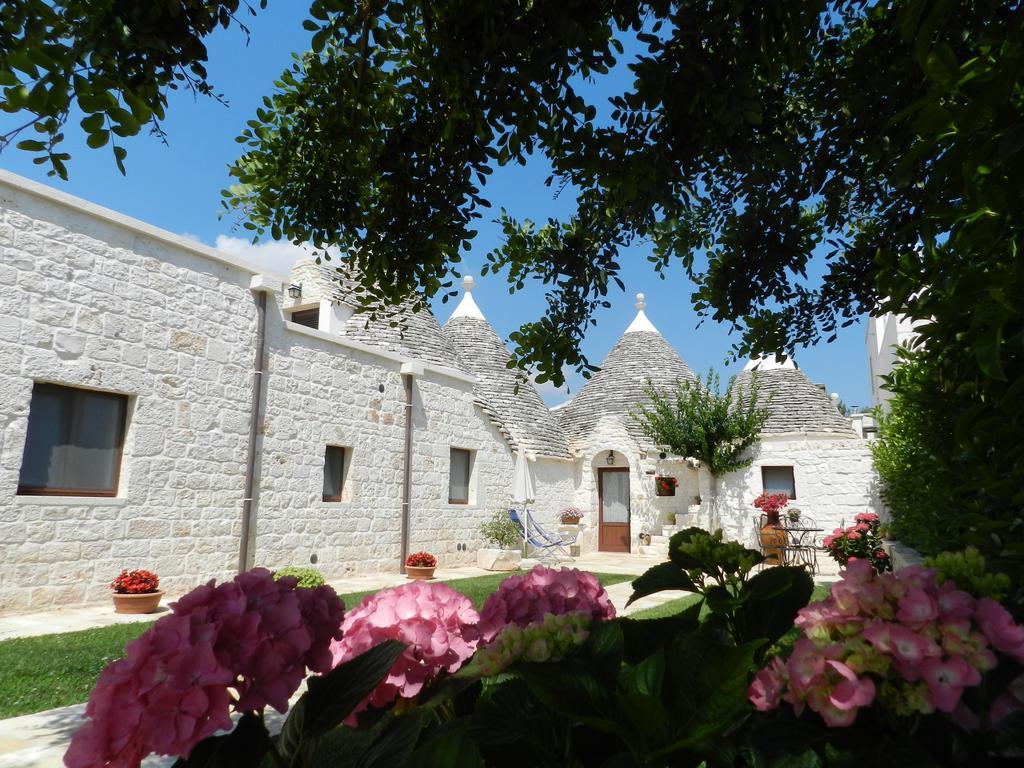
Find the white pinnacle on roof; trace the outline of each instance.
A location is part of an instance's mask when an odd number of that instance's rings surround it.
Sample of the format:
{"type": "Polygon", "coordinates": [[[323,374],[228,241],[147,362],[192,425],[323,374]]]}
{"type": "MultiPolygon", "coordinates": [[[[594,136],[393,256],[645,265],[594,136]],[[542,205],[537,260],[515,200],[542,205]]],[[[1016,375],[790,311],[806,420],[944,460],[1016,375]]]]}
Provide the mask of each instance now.
{"type": "Polygon", "coordinates": [[[476,303],[471,294],[472,291],[475,286],[475,280],[471,275],[466,275],[463,279],[463,286],[464,296],[452,314],[450,318],[466,317],[483,320],[485,319],[483,314],[476,303]]]}
{"type": "Polygon", "coordinates": [[[651,322],[646,315],[644,311],[646,304],[643,292],[636,294],[636,306],[638,313],[632,322],[627,328],[624,333],[637,332],[644,332],[659,333],[655,326],[651,322]]]}
{"type": "Polygon", "coordinates": [[[744,371],[764,371],[784,369],[793,370],[799,368],[791,357],[786,357],[783,361],[779,362],[773,355],[766,357],[756,357],[751,359],[743,368],[744,371]]]}

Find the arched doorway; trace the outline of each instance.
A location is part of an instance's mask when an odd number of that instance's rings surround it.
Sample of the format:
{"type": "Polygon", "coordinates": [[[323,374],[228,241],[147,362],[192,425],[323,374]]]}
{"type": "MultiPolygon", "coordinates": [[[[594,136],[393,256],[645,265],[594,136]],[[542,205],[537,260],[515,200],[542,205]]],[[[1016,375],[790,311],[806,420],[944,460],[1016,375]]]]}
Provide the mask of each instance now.
{"type": "Polygon", "coordinates": [[[623,455],[612,451],[595,455],[593,466],[596,473],[596,481],[598,497],[598,550],[609,552],[630,552],[631,539],[630,528],[630,475],[628,462],[623,455]]]}

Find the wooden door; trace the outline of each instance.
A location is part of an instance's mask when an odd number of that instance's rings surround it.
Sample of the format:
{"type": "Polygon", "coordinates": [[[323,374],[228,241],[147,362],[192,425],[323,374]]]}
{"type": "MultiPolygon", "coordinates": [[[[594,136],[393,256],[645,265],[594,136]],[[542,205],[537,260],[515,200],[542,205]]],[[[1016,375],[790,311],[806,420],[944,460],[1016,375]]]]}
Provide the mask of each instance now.
{"type": "Polygon", "coordinates": [[[618,552],[630,552],[630,485],[628,468],[603,468],[598,470],[599,514],[599,551],[618,552]]]}

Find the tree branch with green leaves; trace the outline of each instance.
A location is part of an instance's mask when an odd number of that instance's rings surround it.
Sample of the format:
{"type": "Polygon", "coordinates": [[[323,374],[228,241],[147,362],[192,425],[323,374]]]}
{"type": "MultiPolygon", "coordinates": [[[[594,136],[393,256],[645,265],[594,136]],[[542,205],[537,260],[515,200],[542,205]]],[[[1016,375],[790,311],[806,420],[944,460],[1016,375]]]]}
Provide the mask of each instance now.
{"type": "Polygon", "coordinates": [[[717,477],[749,466],[752,460],[747,450],[756,444],[769,415],[768,409],[760,405],[756,373],[752,374],[750,387],[737,387],[734,376],[724,394],[720,392],[719,376],[711,370],[704,381],[680,381],[674,390],[659,391],[648,383],[646,390],[651,405],[641,405],[633,415],[643,431],[655,443],[675,455],[699,459],[712,475],[717,477]]]}

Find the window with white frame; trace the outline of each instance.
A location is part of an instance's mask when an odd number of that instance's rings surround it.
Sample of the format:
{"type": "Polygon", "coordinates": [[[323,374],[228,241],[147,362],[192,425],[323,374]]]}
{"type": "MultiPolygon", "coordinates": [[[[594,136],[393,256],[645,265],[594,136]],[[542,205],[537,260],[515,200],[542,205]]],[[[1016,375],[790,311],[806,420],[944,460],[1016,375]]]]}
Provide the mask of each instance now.
{"type": "Polygon", "coordinates": [[[17,493],[22,495],[117,496],[129,399],[126,395],[82,389],[54,384],[37,382],[33,388],[29,411],[28,426],[19,478],[17,493]]]}

